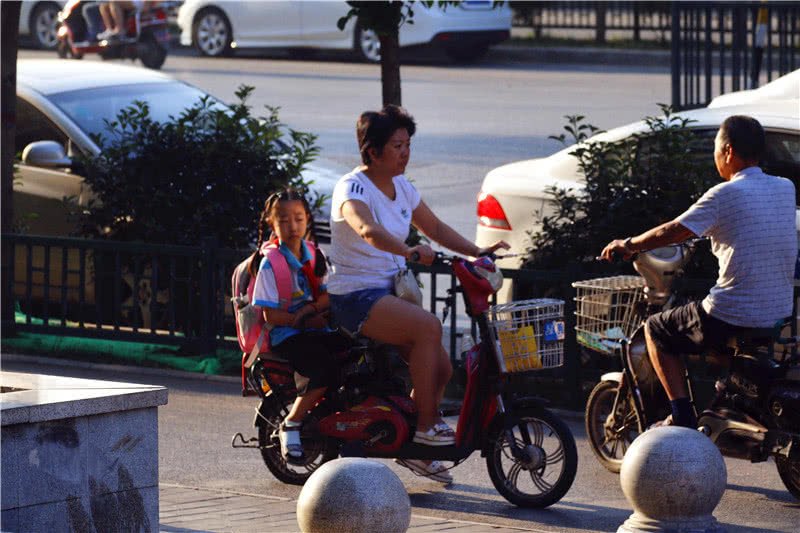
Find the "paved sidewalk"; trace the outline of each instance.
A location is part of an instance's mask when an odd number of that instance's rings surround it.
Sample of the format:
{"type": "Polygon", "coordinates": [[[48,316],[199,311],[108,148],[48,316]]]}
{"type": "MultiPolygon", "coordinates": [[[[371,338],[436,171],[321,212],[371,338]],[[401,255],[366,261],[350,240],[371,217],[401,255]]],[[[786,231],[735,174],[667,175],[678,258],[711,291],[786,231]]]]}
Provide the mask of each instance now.
{"type": "MultiPolygon", "coordinates": [[[[253,533],[267,531],[278,533],[300,533],[296,517],[296,500],[269,496],[263,496],[161,483],[159,488],[160,494],[160,531],[164,533],[253,533]]],[[[409,531],[413,533],[429,533],[446,531],[464,533],[518,533],[524,531],[538,531],[512,527],[503,527],[467,521],[451,520],[412,514],[409,531]]]]}

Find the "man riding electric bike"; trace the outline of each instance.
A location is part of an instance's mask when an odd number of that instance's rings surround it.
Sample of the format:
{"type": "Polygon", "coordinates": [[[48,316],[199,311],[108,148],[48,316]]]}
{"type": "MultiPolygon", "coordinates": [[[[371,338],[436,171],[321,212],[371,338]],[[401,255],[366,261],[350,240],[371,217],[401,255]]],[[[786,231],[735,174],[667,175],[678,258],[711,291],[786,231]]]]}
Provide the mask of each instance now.
{"type": "Polygon", "coordinates": [[[717,170],[725,182],[711,188],[690,208],[675,219],[637,236],[614,240],[604,248],[601,258],[608,260],[618,253],[628,260],[636,251],[652,249],[683,241],[694,236],[708,236],[720,267],[717,282],[703,302],[694,302],[653,315],[645,323],[645,335],[649,357],[671,403],[672,415],[660,423],[696,428],[697,420],[686,383],[686,369],[681,355],[699,353],[725,344],[728,339],[753,328],[768,328],[791,314],[795,263],[797,256],[797,238],[795,226],[795,189],[790,180],[765,174],[758,166],[765,148],[765,133],[759,122],[751,117],[738,115],[726,118],[715,137],[714,157],[717,170]]]}

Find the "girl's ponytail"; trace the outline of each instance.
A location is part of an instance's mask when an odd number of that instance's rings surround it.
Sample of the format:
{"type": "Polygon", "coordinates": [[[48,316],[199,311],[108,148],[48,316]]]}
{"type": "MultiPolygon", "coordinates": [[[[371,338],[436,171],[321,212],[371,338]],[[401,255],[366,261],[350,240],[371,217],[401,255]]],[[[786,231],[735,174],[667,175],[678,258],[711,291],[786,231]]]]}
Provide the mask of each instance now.
{"type": "Polygon", "coordinates": [[[321,278],[327,274],[327,265],[324,254],[322,252],[319,245],[318,239],[314,230],[314,223],[313,214],[309,204],[304,195],[303,200],[304,206],[309,217],[308,230],[316,248],[314,274],[316,278],[321,278]]]}

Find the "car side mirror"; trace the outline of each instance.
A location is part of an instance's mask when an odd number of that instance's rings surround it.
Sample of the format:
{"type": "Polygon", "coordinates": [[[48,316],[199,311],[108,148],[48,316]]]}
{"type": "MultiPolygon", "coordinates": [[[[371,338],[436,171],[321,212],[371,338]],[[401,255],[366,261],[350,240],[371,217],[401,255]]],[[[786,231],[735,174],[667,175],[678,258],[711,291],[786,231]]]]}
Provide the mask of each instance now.
{"type": "Polygon", "coordinates": [[[53,141],[37,141],[27,145],[23,151],[22,160],[27,165],[43,167],[71,167],[72,161],[66,154],[64,148],[60,143],[53,141]]]}

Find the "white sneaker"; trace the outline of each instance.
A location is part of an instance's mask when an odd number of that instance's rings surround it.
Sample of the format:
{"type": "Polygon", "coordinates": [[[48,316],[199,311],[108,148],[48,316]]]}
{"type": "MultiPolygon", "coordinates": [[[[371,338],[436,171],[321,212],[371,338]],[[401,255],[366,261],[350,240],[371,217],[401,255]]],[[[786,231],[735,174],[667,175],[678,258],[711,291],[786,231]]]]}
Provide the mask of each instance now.
{"type": "Polygon", "coordinates": [[[448,469],[444,467],[440,461],[436,460],[427,463],[423,460],[409,459],[394,459],[395,462],[411,470],[416,474],[444,484],[449,484],[453,482],[453,478],[448,469]]]}
{"type": "Polygon", "coordinates": [[[97,39],[100,40],[107,40],[119,36],[118,32],[112,29],[108,29],[98,34],[97,35],[97,39]]]}

